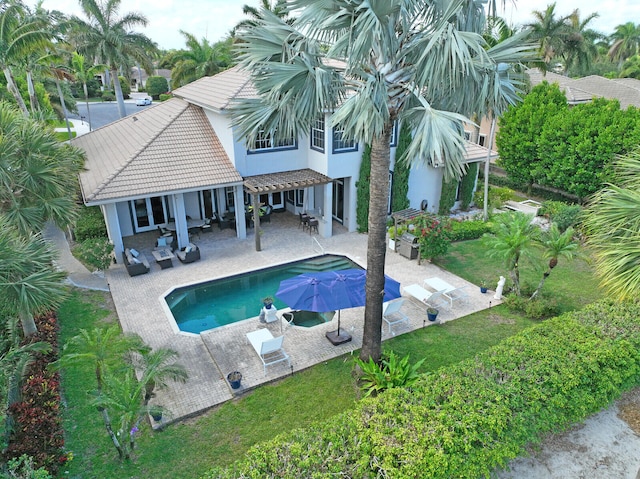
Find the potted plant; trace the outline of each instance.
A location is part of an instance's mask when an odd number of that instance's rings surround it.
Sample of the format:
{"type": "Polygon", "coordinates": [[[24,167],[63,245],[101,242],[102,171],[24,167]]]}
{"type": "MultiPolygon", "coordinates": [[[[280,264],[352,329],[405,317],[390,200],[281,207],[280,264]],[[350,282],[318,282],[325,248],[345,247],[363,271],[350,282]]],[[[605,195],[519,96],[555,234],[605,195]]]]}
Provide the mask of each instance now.
{"type": "Polygon", "coordinates": [[[483,279],[484,280],[481,280],[479,285],[480,287],[480,292],[484,294],[485,293],[486,293],[488,288],[487,287],[487,281],[483,279]]]}
{"type": "Polygon", "coordinates": [[[438,313],[439,313],[438,309],[432,307],[428,307],[427,310],[428,321],[435,322],[437,318],[438,313]]]}
{"type": "Polygon", "coordinates": [[[389,249],[396,251],[396,243],[400,238],[408,229],[404,226],[399,226],[397,227],[393,226],[389,228],[389,249]]]}
{"type": "Polygon", "coordinates": [[[265,309],[271,309],[271,308],[273,304],[273,298],[274,297],[268,296],[264,298],[262,300],[265,309]]]}
{"type": "Polygon", "coordinates": [[[236,389],[240,388],[241,384],[242,375],[241,373],[237,371],[233,371],[227,375],[227,379],[232,389],[236,389]]]}

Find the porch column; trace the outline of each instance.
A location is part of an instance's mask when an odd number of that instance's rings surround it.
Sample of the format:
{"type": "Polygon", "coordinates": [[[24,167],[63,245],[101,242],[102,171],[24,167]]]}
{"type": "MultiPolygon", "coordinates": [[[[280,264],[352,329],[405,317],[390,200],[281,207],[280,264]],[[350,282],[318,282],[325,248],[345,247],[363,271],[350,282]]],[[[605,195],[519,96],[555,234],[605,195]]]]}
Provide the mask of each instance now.
{"type": "Polygon", "coordinates": [[[184,197],[182,193],[172,195],[174,216],[178,246],[178,248],[183,248],[187,246],[189,242],[188,229],[187,225],[186,212],[184,202],[184,197]]]}
{"type": "Polygon", "coordinates": [[[245,213],[243,193],[243,185],[235,185],[234,188],[234,193],[235,215],[236,226],[237,236],[240,239],[246,239],[246,226],[245,213]]]}
{"type": "Polygon", "coordinates": [[[253,215],[254,229],[255,241],[255,245],[256,251],[261,251],[260,230],[261,224],[260,226],[259,212],[260,214],[259,194],[252,194],[253,215]]]}
{"type": "Polygon", "coordinates": [[[116,205],[115,203],[100,205],[100,206],[105,222],[109,239],[114,246],[114,252],[116,263],[120,264],[123,262],[122,255],[124,248],[122,237],[116,205]]]}
{"type": "Polygon", "coordinates": [[[324,185],[324,198],[322,212],[322,217],[319,223],[319,234],[323,237],[327,238],[332,236],[332,215],[333,207],[332,209],[333,197],[333,184],[334,183],[330,182],[324,185]]]}

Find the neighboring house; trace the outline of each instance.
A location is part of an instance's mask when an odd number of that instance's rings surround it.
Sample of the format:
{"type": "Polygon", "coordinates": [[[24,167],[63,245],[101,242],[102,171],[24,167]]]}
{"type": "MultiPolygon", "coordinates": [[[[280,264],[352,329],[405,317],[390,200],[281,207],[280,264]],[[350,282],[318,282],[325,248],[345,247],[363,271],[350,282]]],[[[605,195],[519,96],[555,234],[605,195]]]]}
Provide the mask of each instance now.
{"type": "MultiPolygon", "coordinates": [[[[144,69],[136,66],[131,68],[130,75],[130,84],[132,92],[138,92],[141,86],[143,90],[146,86],[146,82],[149,76],[144,69]]],[[[160,76],[166,79],[169,86],[169,91],[171,91],[171,69],[155,69],[153,73],[154,76],[160,76]]]]}
{"type": "MultiPolygon", "coordinates": [[[[85,169],[79,176],[85,204],[101,206],[117,258],[120,262],[124,237],[153,229],[175,220],[179,247],[188,243],[188,217],[194,220],[234,211],[238,238],[246,238],[245,204],[263,203],[294,214],[308,209],[320,217],[319,234],[325,237],[331,237],[333,220],[342,224],[350,231],[356,231],[356,188],[364,146],[344,138],[338,128],[329,128],[330,114],[319,117],[309,132],[299,137],[274,142],[269,135],[262,136],[247,148],[244,139],[234,135],[228,110],[234,99],[255,97],[256,93],[247,73],[235,67],[214,76],[203,78],[175,90],[173,98],[75,139],[72,144],[85,150],[87,158],[85,169]]],[[[444,169],[417,163],[411,170],[408,195],[412,209],[427,203],[429,211],[438,211],[444,169]]],[[[465,162],[484,162],[487,158],[488,149],[468,143],[465,162]]],[[[398,132],[396,128],[391,143],[392,169],[398,132]]]]}
{"type": "MultiPolygon", "coordinates": [[[[591,102],[596,97],[602,97],[608,99],[617,99],[622,109],[632,106],[640,109],[640,80],[631,78],[609,79],[600,76],[594,75],[576,79],[550,72],[544,73],[536,68],[526,70],[532,88],[545,81],[551,84],[557,83],[560,89],[565,95],[570,106],[591,102]]],[[[478,143],[483,146],[488,144],[491,122],[484,118],[481,123],[478,143]]],[[[468,139],[471,135],[471,125],[464,131],[468,139]]],[[[492,148],[495,149],[495,140],[492,144],[492,148]]]]}

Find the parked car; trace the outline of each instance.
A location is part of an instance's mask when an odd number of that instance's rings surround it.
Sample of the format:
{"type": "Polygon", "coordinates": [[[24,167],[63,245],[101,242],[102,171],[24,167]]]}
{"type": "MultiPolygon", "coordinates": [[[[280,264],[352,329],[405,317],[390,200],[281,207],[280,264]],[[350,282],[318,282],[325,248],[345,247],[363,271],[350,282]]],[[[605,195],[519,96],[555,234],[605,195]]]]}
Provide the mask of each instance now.
{"type": "Polygon", "coordinates": [[[151,105],[152,103],[152,98],[148,97],[143,97],[145,98],[138,98],[136,101],[136,106],[142,106],[151,105]]]}

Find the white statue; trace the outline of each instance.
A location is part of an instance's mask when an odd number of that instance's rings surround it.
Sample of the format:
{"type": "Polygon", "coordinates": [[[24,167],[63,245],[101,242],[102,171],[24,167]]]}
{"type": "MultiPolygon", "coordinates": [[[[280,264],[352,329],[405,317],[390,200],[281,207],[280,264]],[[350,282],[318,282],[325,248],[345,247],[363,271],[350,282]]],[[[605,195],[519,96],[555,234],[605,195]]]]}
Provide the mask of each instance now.
{"type": "Polygon", "coordinates": [[[500,278],[497,285],[496,292],[493,298],[498,300],[502,299],[502,294],[506,280],[505,276],[500,276],[500,278]]]}

